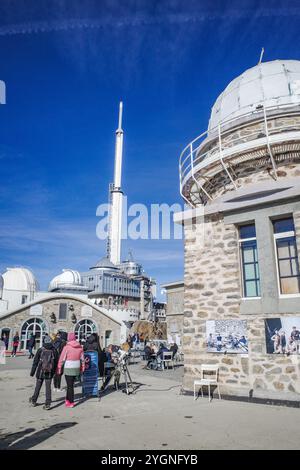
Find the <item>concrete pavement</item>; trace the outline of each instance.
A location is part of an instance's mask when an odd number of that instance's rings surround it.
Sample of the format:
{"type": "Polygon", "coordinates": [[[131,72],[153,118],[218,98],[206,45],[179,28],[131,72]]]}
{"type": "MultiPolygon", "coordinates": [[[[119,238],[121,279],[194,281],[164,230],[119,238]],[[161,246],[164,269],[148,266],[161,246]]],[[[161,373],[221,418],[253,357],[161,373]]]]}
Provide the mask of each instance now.
{"type": "MultiPolygon", "coordinates": [[[[32,393],[35,380],[29,377],[29,369],[30,361],[26,358],[10,358],[6,366],[0,366],[0,449],[8,448],[15,449],[143,449],[235,449],[300,449],[299,409],[227,401],[215,399],[209,404],[207,398],[199,398],[195,403],[192,396],[180,395],[182,368],[161,372],[142,370],[142,364],[131,365],[130,370],[134,381],[139,384],[136,394],[128,396],[120,391],[108,393],[99,401],[95,398],[84,401],[73,409],[65,409],[64,404],[64,394],[53,393],[53,402],[51,411],[42,410],[42,406],[30,407],[27,399],[32,393]]],[[[81,396],[81,388],[76,388],[77,399],[81,396]]],[[[38,401],[43,404],[43,394],[38,401]]]]}

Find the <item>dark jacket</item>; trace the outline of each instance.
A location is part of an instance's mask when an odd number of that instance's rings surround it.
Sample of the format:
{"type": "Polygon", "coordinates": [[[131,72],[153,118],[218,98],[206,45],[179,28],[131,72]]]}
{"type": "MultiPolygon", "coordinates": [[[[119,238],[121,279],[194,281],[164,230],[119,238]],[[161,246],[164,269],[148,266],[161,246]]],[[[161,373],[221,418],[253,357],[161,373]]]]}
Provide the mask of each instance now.
{"type": "Polygon", "coordinates": [[[146,360],[150,360],[151,358],[152,351],[150,347],[150,346],[147,345],[144,349],[145,359],[146,360]]]}
{"type": "Polygon", "coordinates": [[[99,375],[103,377],[104,365],[104,359],[102,355],[102,347],[101,349],[99,338],[97,334],[95,333],[96,334],[91,334],[87,339],[83,347],[84,352],[90,351],[94,351],[98,352],[98,365],[99,375]]]}
{"type": "Polygon", "coordinates": [[[35,336],[31,336],[27,343],[27,347],[30,348],[34,348],[36,341],[35,336]]]}
{"type": "Polygon", "coordinates": [[[178,346],[175,342],[170,348],[170,351],[174,352],[173,353],[172,359],[173,358],[174,358],[178,350],[178,346]]]}
{"type": "Polygon", "coordinates": [[[94,334],[91,334],[87,339],[83,347],[84,351],[97,351],[99,354],[100,350],[99,344],[94,334]]]}
{"type": "Polygon", "coordinates": [[[57,367],[58,361],[59,356],[58,356],[57,352],[52,343],[48,343],[43,346],[44,347],[39,348],[34,358],[30,374],[32,378],[35,374],[37,379],[53,378],[54,375],[57,367]],[[52,370],[49,374],[45,374],[42,370],[41,355],[44,350],[52,350],[53,352],[54,358],[52,370]]]}
{"type": "Polygon", "coordinates": [[[60,337],[61,338],[57,338],[53,343],[53,345],[57,352],[57,353],[59,357],[64,347],[67,343],[67,341],[63,339],[60,337]]]}
{"type": "Polygon", "coordinates": [[[157,354],[157,357],[160,357],[161,360],[163,357],[163,352],[169,352],[169,349],[167,347],[163,345],[164,346],[161,346],[157,354]]]}

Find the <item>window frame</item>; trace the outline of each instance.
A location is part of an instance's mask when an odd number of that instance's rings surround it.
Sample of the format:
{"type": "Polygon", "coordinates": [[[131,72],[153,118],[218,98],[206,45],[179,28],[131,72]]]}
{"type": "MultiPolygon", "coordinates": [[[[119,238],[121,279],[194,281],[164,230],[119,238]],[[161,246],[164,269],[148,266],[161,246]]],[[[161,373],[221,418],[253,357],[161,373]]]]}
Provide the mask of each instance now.
{"type": "MultiPolygon", "coordinates": [[[[257,300],[261,299],[261,287],[260,280],[261,282],[260,275],[260,270],[259,272],[259,276],[258,280],[259,284],[260,294],[259,296],[254,296],[248,297],[244,294],[246,294],[246,288],[245,290],[246,285],[244,275],[244,270],[243,255],[242,246],[243,242],[254,241],[256,241],[257,260],[258,270],[259,268],[258,252],[257,241],[257,237],[241,238],[240,237],[240,228],[244,225],[239,225],[237,226],[238,234],[239,253],[240,263],[240,270],[241,274],[240,276],[241,280],[242,300],[247,300],[245,301],[253,300],[257,300]]],[[[255,227],[255,223],[251,223],[244,224],[247,225],[254,225],[255,227]]],[[[252,263],[247,263],[250,264],[254,264],[252,263]]]]}
{"type": "Polygon", "coordinates": [[[61,302],[59,303],[58,314],[58,321],[63,321],[63,322],[68,320],[68,310],[69,304],[66,302],[61,302]],[[64,318],[60,318],[60,310],[62,305],[65,305],[66,306],[66,310],[65,313],[66,317],[64,318]]]}
{"type": "MultiPolygon", "coordinates": [[[[277,240],[287,238],[291,238],[292,236],[295,240],[296,248],[298,259],[298,264],[299,262],[299,256],[297,248],[297,241],[295,229],[294,231],[283,232],[277,233],[274,232],[274,227],[273,222],[275,221],[272,221],[273,231],[273,239],[275,254],[277,283],[279,298],[296,298],[300,297],[300,291],[299,293],[289,294],[285,294],[281,292],[281,280],[279,266],[278,249],[277,244],[277,240]]],[[[289,276],[292,277],[297,277],[295,276],[289,276]]],[[[288,258],[286,259],[290,259],[292,258],[288,258]]],[[[287,277],[282,277],[285,278],[287,277]]]]}

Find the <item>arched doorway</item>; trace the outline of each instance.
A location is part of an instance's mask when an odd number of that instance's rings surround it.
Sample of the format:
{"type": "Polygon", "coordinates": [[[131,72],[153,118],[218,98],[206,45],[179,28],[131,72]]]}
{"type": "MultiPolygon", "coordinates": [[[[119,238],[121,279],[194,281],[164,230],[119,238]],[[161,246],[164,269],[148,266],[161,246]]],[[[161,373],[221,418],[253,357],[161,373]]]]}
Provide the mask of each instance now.
{"type": "Polygon", "coordinates": [[[35,349],[37,349],[42,346],[42,342],[44,337],[47,332],[47,327],[45,323],[41,318],[34,317],[27,320],[23,325],[21,331],[21,349],[24,350],[28,349],[27,347],[27,343],[31,335],[35,335],[36,340],[35,349]]]}
{"type": "Polygon", "coordinates": [[[89,319],[83,319],[78,322],[75,327],[75,333],[78,341],[85,340],[93,333],[97,333],[97,328],[95,322],[89,319]]]}

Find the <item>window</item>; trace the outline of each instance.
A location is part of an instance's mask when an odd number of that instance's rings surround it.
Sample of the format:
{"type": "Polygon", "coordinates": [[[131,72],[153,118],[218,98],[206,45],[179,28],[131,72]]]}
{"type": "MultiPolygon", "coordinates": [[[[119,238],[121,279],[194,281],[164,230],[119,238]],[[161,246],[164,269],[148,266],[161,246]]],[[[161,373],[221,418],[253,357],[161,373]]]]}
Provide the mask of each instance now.
{"type": "Polygon", "coordinates": [[[26,295],[22,295],[22,297],[21,304],[25,304],[27,302],[28,296],[26,295]]]}
{"type": "Polygon", "coordinates": [[[21,332],[21,350],[28,349],[27,343],[31,336],[34,335],[36,340],[35,350],[42,346],[42,343],[47,331],[47,328],[45,322],[39,318],[34,317],[29,319],[22,325],[21,332]]]}
{"type": "Polygon", "coordinates": [[[256,297],[260,297],[260,283],[259,268],[257,250],[257,246],[255,224],[247,224],[239,227],[239,242],[240,250],[241,266],[243,290],[243,297],[247,298],[256,297]]]}
{"type": "Polygon", "coordinates": [[[78,341],[85,340],[91,335],[91,334],[96,333],[97,329],[95,324],[92,320],[88,319],[83,319],[76,324],[75,331],[76,337],[78,341]]]}
{"type": "Polygon", "coordinates": [[[59,320],[66,320],[67,318],[67,304],[65,303],[60,303],[59,306],[59,320]]]}
{"type": "Polygon", "coordinates": [[[291,295],[300,293],[300,276],[298,255],[293,217],[273,221],[273,226],[275,246],[277,262],[278,276],[280,295],[291,295]]]}

